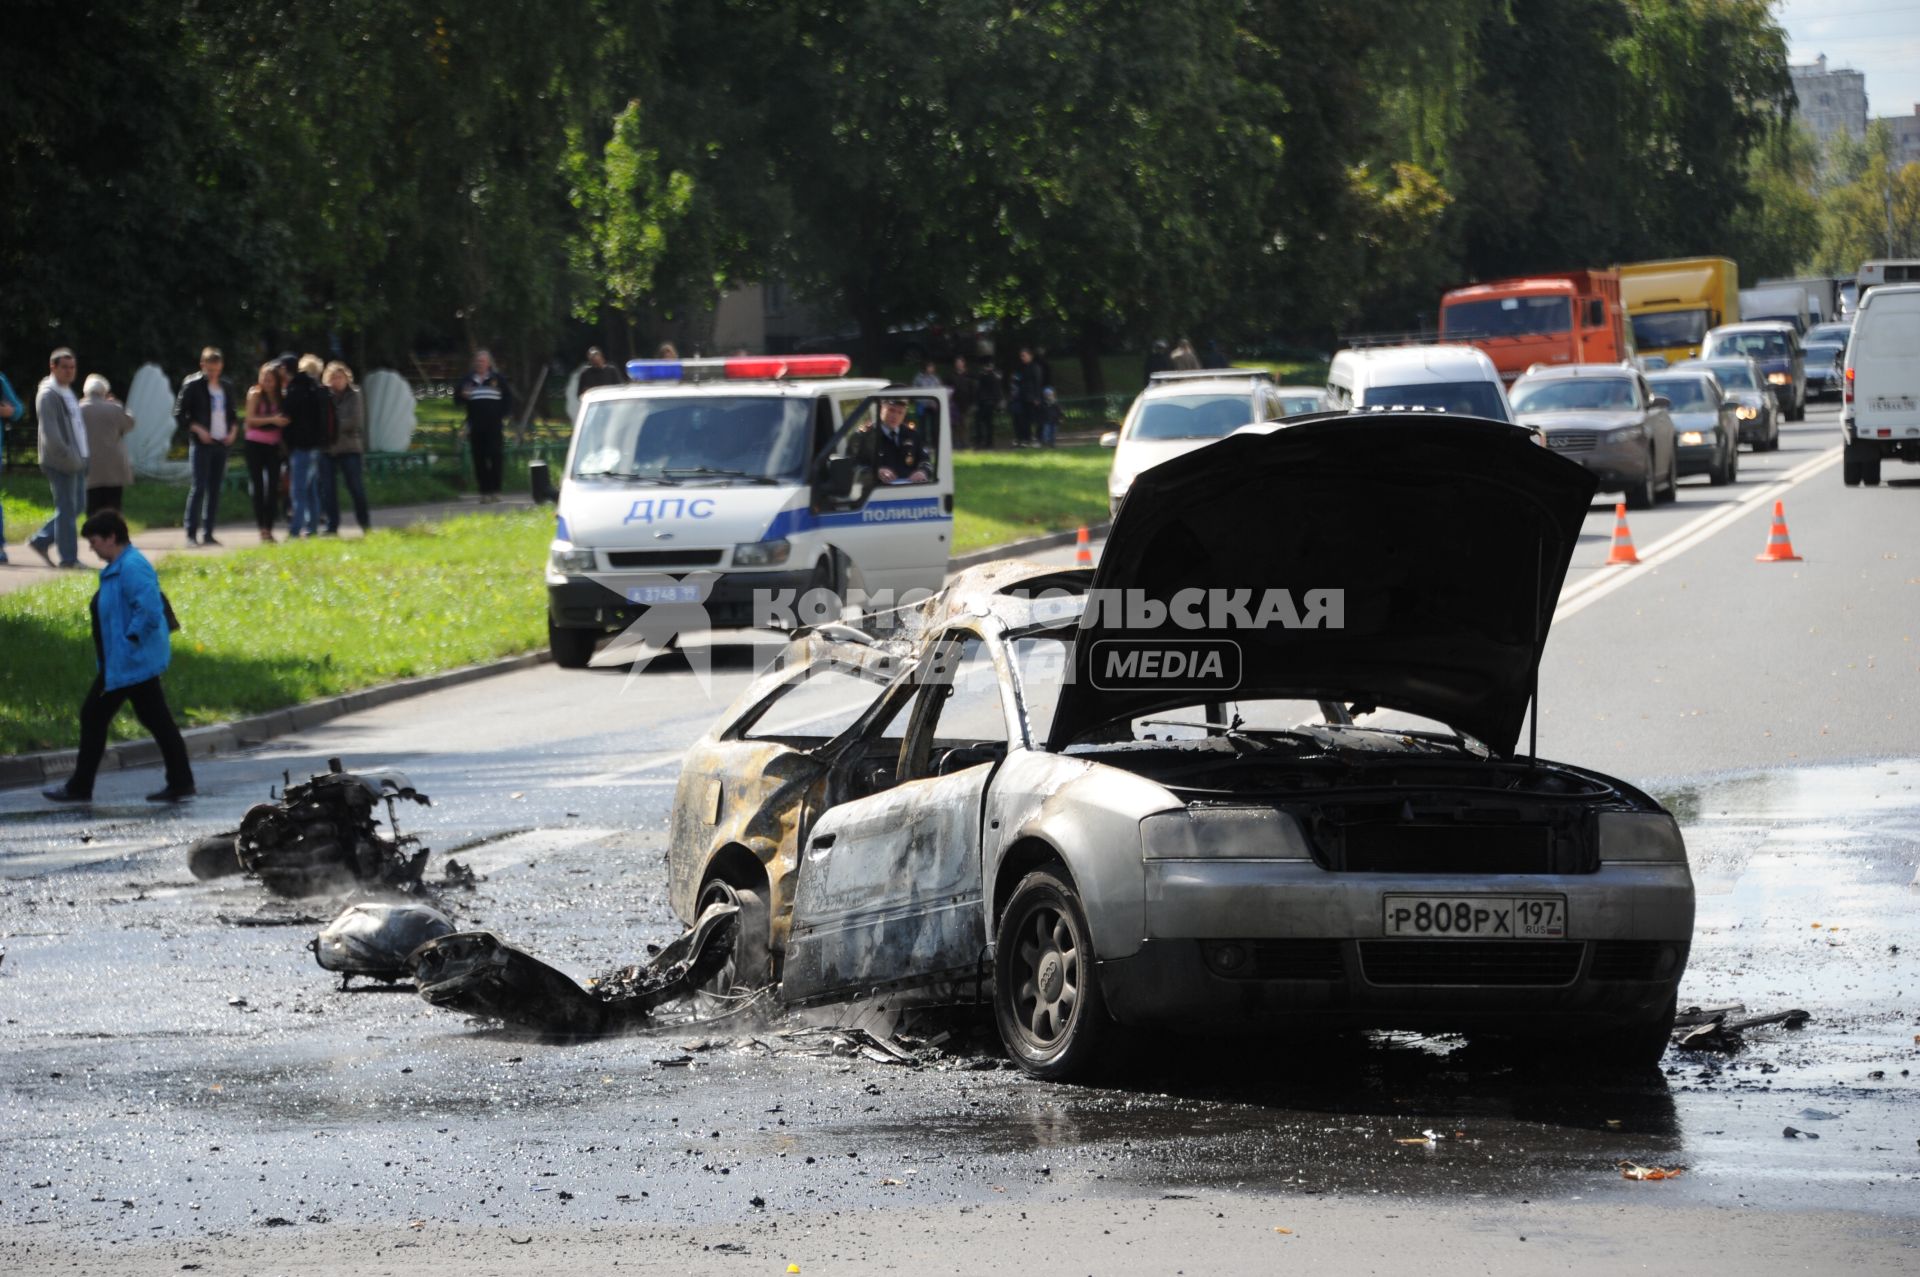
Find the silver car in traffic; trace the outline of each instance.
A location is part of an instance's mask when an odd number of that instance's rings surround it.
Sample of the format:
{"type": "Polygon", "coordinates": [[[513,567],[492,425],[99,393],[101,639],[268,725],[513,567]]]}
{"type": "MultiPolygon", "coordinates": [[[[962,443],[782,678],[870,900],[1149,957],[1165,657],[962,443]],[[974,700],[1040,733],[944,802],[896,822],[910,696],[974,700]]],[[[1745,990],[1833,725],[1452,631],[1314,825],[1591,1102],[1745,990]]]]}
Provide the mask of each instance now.
{"type": "Polygon", "coordinates": [[[1509,394],[1518,423],[1540,431],[1549,450],[1582,466],[1595,477],[1601,490],[1621,491],[1629,508],[1643,509],[1676,496],[1679,468],[1674,429],[1665,401],[1650,387],[1647,375],[1628,364],[1587,364],[1579,365],[1536,365],[1516,380],[1509,394]]]}
{"type": "Polygon", "coordinates": [[[803,633],[688,752],[675,793],[668,857],[670,902],[688,921],[715,901],[739,904],[732,955],[708,991],[721,999],[769,985],[790,1006],[889,995],[991,1002],[1003,1042],[1022,1069],[1047,1078],[1086,1073],[1124,1027],[1220,1031],[1368,1027],[1503,1033],[1576,1044],[1585,1057],[1645,1068],[1666,1048],[1690,943],[1695,898],[1679,827],[1656,800],[1623,781],[1519,749],[1543,643],[1595,481],[1512,425],[1428,414],[1378,413],[1235,435],[1141,473],[1094,571],[1014,562],[973,569],[907,616],[903,637],[881,639],[835,625],[803,633]]]}

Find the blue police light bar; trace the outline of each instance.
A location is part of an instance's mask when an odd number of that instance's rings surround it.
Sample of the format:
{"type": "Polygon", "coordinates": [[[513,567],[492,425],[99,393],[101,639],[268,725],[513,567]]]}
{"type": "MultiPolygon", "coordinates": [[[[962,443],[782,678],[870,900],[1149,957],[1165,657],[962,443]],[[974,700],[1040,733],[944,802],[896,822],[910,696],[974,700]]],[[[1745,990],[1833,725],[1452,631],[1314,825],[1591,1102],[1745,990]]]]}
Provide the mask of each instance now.
{"type": "Polygon", "coordinates": [[[627,362],[626,369],[630,380],[637,382],[677,381],[684,378],[684,363],[679,360],[654,360],[634,359],[627,362]]]}

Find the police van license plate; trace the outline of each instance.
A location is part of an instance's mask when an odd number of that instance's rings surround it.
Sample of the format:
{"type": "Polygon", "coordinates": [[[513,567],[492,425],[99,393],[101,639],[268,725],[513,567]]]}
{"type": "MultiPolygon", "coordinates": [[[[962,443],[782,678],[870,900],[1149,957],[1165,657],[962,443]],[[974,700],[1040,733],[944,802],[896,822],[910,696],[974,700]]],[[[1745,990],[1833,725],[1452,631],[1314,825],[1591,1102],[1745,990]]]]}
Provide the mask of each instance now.
{"type": "Polygon", "coordinates": [[[1564,896],[1515,896],[1481,895],[1453,896],[1389,895],[1384,898],[1383,935],[1392,937],[1498,939],[1565,939],[1566,905],[1564,896]]]}
{"type": "Polygon", "coordinates": [[[630,603],[648,604],[700,602],[700,591],[697,586],[689,585],[631,587],[626,592],[626,601],[630,603]]]}

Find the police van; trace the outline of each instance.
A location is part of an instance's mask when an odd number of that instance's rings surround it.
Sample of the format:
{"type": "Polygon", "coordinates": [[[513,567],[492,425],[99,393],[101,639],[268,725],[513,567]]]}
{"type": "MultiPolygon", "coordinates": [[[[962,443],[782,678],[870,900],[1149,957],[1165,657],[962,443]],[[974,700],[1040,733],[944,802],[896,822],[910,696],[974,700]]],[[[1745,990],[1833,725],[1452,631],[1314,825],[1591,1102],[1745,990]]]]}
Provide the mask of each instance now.
{"type": "Polygon", "coordinates": [[[890,388],[885,380],[847,376],[851,361],[841,354],[629,361],[629,384],[591,388],[581,398],[558,497],[556,533],[548,559],[549,643],[555,662],[570,669],[587,666],[599,637],[634,628],[640,639],[660,646],[691,630],[812,624],[839,619],[839,599],[876,609],[911,592],[940,588],[952,542],[953,488],[950,408],[945,388],[890,388]]]}

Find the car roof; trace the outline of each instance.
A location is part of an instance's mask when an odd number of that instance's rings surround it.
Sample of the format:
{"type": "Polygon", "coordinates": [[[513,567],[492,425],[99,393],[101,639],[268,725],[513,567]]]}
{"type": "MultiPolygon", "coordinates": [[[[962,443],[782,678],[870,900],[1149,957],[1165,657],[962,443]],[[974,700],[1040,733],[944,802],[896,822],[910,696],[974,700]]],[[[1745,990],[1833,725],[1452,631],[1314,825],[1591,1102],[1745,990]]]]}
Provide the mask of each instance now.
{"type": "Polygon", "coordinates": [[[1476,347],[1453,343],[1434,344],[1385,347],[1350,348],[1339,351],[1334,360],[1368,368],[1372,377],[1378,379],[1387,374],[1404,375],[1409,372],[1423,372],[1442,377],[1463,377],[1499,380],[1491,358],[1476,347]]]}
{"type": "Polygon", "coordinates": [[[1757,321],[1744,321],[1719,326],[1709,332],[1709,337],[1715,333],[1741,332],[1780,331],[1791,333],[1797,331],[1791,323],[1784,321],[1761,320],[1757,321]]]}
{"type": "Polygon", "coordinates": [[[1256,388],[1271,385],[1270,378],[1264,375],[1257,377],[1248,372],[1240,375],[1210,369],[1208,373],[1151,382],[1140,392],[1139,399],[1177,398],[1190,395],[1249,394],[1256,388]]]}
{"type": "Polygon", "coordinates": [[[1639,374],[1638,370],[1623,363],[1606,363],[1602,364],[1583,364],[1553,365],[1528,369],[1518,380],[1536,381],[1591,377],[1631,378],[1639,374]]]}
{"type": "Polygon", "coordinates": [[[628,383],[592,388],[582,393],[582,401],[671,396],[739,397],[743,395],[752,396],[812,398],[825,394],[855,393],[865,395],[888,387],[892,384],[883,378],[848,378],[670,381],[628,383]]]}

